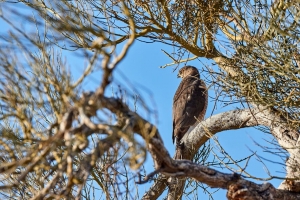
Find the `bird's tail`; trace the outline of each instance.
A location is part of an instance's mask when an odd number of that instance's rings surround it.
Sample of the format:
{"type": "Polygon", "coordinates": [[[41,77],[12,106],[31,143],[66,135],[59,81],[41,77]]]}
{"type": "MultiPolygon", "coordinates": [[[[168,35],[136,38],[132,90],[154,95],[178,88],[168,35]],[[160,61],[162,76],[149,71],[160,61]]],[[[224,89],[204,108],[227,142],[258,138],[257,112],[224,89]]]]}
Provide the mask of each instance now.
{"type": "Polygon", "coordinates": [[[181,143],[178,137],[175,137],[175,155],[174,159],[182,159],[182,156],[184,145],[185,144],[181,143]]]}
{"type": "Polygon", "coordinates": [[[183,151],[181,147],[180,146],[176,146],[174,159],[183,159],[183,155],[182,157],[183,154],[183,151]]]}

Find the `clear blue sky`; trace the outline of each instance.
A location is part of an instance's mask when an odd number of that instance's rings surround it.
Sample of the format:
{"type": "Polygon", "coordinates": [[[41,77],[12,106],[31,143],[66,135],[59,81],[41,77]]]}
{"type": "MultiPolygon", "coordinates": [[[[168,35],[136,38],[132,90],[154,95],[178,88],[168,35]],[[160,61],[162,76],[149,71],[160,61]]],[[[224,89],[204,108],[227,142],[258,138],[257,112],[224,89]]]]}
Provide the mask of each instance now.
{"type": "MultiPolygon", "coordinates": [[[[148,44],[136,41],[123,61],[118,65],[117,69],[114,73],[114,79],[126,88],[133,89],[132,87],[140,91],[144,91],[142,96],[150,103],[152,98],[156,104],[150,107],[157,110],[158,122],[153,121],[157,126],[167,149],[172,156],[175,149],[171,139],[172,127],[172,98],[181,80],[177,78],[178,69],[173,73],[174,66],[168,67],[163,69],[159,67],[173,61],[160,50],[162,49],[172,54],[173,48],[159,43],[152,44],[148,44]],[[125,75],[131,84],[123,80],[121,74],[125,75]]],[[[261,132],[253,128],[248,128],[232,131],[228,131],[216,134],[220,143],[227,153],[231,155],[233,159],[239,160],[251,155],[253,151],[266,158],[275,161],[281,162],[278,158],[264,152],[254,144],[254,140],[264,146],[270,146],[267,142],[272,140],[273,136],[261,132]]],[[[87,61],[83,58],[72,54],[74,52],[64,52],[74,78],[75,79],[81,74],[81,70],[87,65],[87,61]]],[[[252,157],[249,164],[248,172],[255,176],[263,178],[268,177],[262,164],[257,161],[255,157],[252,157]]],[[[94,90],[97,85],[100,81],[101,76],[97,73],[84,83],[84,90],[94,90]]],[[[265,162],[272,175],[277,175],[283,177],[285,174],[277,172],[284,172],[284,167],[271,163],[265,162]]],[[[216,66],[212,66],[208,60],[202,59],[187,63],[193,65],[200,70],[203,68],[204,64],[216,68],[216,66]]],[[[237,108],[233,106],[224,107],[224,104],[219,102],[214,114],[230,110],[237,108]]],[[[147,173],[154,171],[152,159],[149,155],[145,164],[147,173]]],[[[206,117],[210,116],[215,102],[210,97],[206,117]]],[[[225,191],[219,191],[214,197],[219,200],[226,199],[225,191]]],[[[7,33],[9,27],[0,20],[0,25],[2,29],[0,33],[7,33]]],[[[141,196],[143,189],[147,190],[152,183],[139,186],[141,190],[141,196]]],[[[271,183],[277,188],[280,182],[280,180],[272,180],[271,183]]],[[[209,95],[213,98],[215,94],[212,87],[209,91],[209,95]]],[[[218,170],[225,172],[229,172],[228,170],[218,168],[218,170]]],[[[208,199],[207,195],[200,199],[208,199]]],[[[199,191],[199,198],[203,195],[199,191]]],[[[215,144],[212,140],[210,144],[215,144]]],[[[217,147],[214,151],[218,152],[217,147]]]]}

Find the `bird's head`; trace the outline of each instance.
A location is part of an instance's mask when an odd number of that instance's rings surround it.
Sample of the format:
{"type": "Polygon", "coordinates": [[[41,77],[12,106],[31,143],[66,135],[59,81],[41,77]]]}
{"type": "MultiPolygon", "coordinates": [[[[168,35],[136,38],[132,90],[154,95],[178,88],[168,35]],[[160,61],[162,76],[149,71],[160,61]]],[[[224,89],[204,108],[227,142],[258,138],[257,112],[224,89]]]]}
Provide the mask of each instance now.
{"type": "Polygon", "coordinates": [[[199,78],[200,78],[199,71],[197,70],[198,69],[192,66],[185,66],[179,70],[177,77],[180,78],[184,78],[188,76],[193,76],[199,78]]]}

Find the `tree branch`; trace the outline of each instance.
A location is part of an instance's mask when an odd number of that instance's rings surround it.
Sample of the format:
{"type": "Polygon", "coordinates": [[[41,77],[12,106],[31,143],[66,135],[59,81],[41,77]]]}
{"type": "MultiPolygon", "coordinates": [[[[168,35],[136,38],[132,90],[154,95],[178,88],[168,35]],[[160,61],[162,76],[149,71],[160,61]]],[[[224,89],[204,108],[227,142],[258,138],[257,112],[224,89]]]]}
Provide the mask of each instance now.
{"type": "MultiPolygon", "coordinates": [[[[251,109],[237,110],[230,111],[218,114],[211,117],[203,121],[197,126],[189,133],[185,135],[182,139],[185,148],[183,152],[183,159],[191,160],[200,147],[213,135],[219,132],[226,130],[240,129],[241,128],[250,127],[258,125],[262,125],[270,128],[271,132],[278,141],[279,144],[288,151],[292,155],[294,155],[294,151],[298,151],[299,150],[292,147],[295,147],[298,136],[299,135],[297,131],[288,129],[287,123],[284,119],[280,117],[276,111],[269,108],[263,107],[256,107],[251,109]]],[[[290,189],[292,186],[296,187],[295,182],[293,182],[280,188],[290,189]]],[[[147,199],[147,194],[151,194],[149,190],[142,198],[147,199]]],[[[158,178],[158,182],[153,184],[159,184],[162,178],[160,175],[158,178]]],[[[176,184],[177,188],[181,188],[181,184],[176,184]]],[[[295,156],[292,156],[293,161],[295,161],[295,156]]],[[[166,188],[160,188],[161,192],[166,188]]],[[[291,166],[295,166],[295,163],[291,166]]]]}
{"type": "MultiPolygon", "coordinates": [[[[296,199],[300,198],[300,194],[276,189],[270,184],[256,184],[250,181],[248,181],[236,174],[229,174],[220,172],[215,170],[192,162],[188,160],[175,160],[171,159],[162,142],[158,138],[154,138],[148,145],[149,150],[156,163],[160,163],[160,167],[156,165],[156,170],[159,170],[163,175],[179,178],[184,178],[189,177],[206,184],[211,187],[227,189],[228,191],[227,197],[232,200],[241,198],[244,199],[271,199],[269,198],[278,199],[296,199]]],[[[259,109],[257,108],[251,111],[249,109],[225,112],[214,116],[206,120],[202,123],[192,132],[182,139],[186,142],[193,134],[195,139],[195,134],[199,134],[199,128],[204,127],[204,125],[210,125],[209,129],[213,132],[218,132],[221,130],[233,129],[257,125],[257,119],[255,117],[259,118],[261,113],[264,113],[259,109]],[[237,115],[241,116],[238,120],[228,121],[232,116],[235,120],[237,115]],[[226,114],[228,117],[224,117],[226,114]]],[[[151,199],[144,196],[143,199],[151,199]]]]}

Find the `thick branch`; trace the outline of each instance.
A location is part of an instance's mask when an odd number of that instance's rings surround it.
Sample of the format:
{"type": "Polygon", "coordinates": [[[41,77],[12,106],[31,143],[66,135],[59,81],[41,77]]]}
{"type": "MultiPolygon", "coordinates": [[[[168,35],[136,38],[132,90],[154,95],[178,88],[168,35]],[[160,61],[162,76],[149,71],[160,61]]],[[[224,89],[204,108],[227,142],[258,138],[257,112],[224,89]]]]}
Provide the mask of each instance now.
{"type": "Polygon", "coordinates": [[[282,200],[284,199],[295,200],[300,198],[300,194],[287,191],[281,190],[274,188],[270,183],[262,184],[257,184],[250,181],[244,179],[237,174],[228,174],[217,171],[213,169],[196,164],[190,161],[182,160],[177,160],[174,165],[177,167],[177,172],[172,174],[168,174],[168,169],[165,169],[161,172],[172,176],[181,177],[185,178],[186,177],[194,178],[195,180],[206,184],[214,188],[222,188],[228,190],[227,195],[228,199],[233,200],[247,199],[256,200],[272,199],[275,200],[282,200]]]}
{"type": "MultiPolygon", "coordinates": [[[[294,148],[296,144],[298,136],[298,132],[294,130],[290,130],[285,120],[279,116],[276,111],[269,108],[263,107],[255,107],[257,108],[230,111],[212,116],[199,124],[193,131],[185,135],[182,139],[185,145],[185,149],[183,153],[183,158],[186,159],[191,160],[200,147],[213,135],[219,132],[226,130],[238,129],[248,127],[259,125],[263,125],[270,128],[271,132],[278,141],[280,145],[293,155],[299,149],[294,148]]],[[[291,189],[292,186],[295,186],[295,182],[290,184],[285,184],[280,189],[291,189]]],[[[291,156],[294,164],[290,166],[290,171],[291,171],[295,163],[296,156],[291,156]]],[[[176,184],[178,188],[182,187],[178,184],[176,184]]],[[[164,188],[161,189],[163,192],[164,188]]]]}
{"type": "Polygon", "coordinates": [[[191,157],[186,159],[191,159],[200,147],[213,135],[219,132],[226,130],[238,129],[252,126],[261,125],[269,127],[272,133],[282,147],[286,149],[290,152],[292,150],[289,148],[294,148],[298,137],[298,133],[296,131],[290,130],[284,135],[282,135],[282,131],[288,129],[287,123],[284,119],[277,115],[278,113],[270,108],[264,107],[255,107],[255,108],[240,110],[235,110],[222,113],[213,116],[200,123],[193,131],[185,135],[182,140],[183,140],[187,149],[192,150],[191,157]]]}
{"type": "MultiPolygon", "coordinates": [[[[189,177],[206,184],[211,187],[227,189],[228,191],[227,197],[232,200],[237,199],[272,199],[296,199],[300,198],[300,194],[282,190],[276,189],[270,184],[266,184],[260,185],[244,179],[236,174],[229,174],[220,172],[215,170],[192,162],[188,160],[175,160],[171,159],[169,155],[162,142],[158,138],[154,138],[148,146],[150,152],[153,157],[156,161],[156,163],[161,163],[161,165],[156,168],[161,173],[165,175],[180,178],[184,178],[189,177]]],[[[249,122],[249,125],[253,124],[249,118],[247,119],[245,125],[241,124],[242,127],[246,127],[249,122]]],[[[234,128],[238,124],[236,122],[229,125],[234,128]]],[[[246,113],[240,113],[243,115],[247,114],[248,110],[241,110],[246,113]]],[[[226,112],[230,114],[234,113],[236,114],[238,112],[226,112]]],[[[214,121],[210,119],[211,123],[214,121]]]]}

